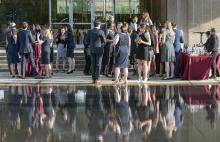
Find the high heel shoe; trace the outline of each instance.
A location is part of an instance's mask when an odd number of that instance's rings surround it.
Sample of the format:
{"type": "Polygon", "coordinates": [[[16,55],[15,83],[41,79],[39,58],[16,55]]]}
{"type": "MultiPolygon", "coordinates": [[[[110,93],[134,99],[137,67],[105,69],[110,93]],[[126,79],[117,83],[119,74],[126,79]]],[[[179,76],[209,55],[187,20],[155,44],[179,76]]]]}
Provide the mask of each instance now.
{"type": "Polygon", "coordinates": [[[66,73],[69,74],[73,73],[73,70],[69,71],[66,73]]]}

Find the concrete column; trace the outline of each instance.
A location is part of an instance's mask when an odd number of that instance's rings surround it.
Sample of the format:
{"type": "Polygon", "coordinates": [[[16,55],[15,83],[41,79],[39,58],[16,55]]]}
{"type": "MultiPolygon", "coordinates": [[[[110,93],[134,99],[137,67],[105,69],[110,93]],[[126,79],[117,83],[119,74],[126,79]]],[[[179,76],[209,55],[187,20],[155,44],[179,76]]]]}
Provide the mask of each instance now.
{"type": "Polygon", "coordinates": [[[103,0],[103,19],[104,17],[106,21],[106,0],[103,0]]]}
{"type": "Polygon", "coordinates": [[[51,0],[48,0],[49,10],[48,8],[49,12],[49,25],[51,28],[52,23],[52,19],[51,8],[52,10],[51,0]]]}
{"type": "Polygon", "coordinates": [[[93,23],[95,19],[95,14],[96,4],[96,0],[90,0],[90,4],[91,18],[91,28],[93,28],[93,23]]]}
{"type": "Polygon", "coordinates": [[[181,10],[180,12],[181,8],[181,0],[177,0],[176,5],[177,9],[176,7],[177,11],[176,12],[176,22],[179,26],[180,23],[181,17],[182,19],[181,14],[181,10]]]}
{"type": "Polygon", "coordinates": [[[115,20],[115,0],[112,0],[112,14],[115,20]]]}
{"type": "Polygon", "coordinates": [[[167,0],[167,20],[172,21],[176,21],[177,13],[176,14],[177,10],[177,0],[167,0]]]}
{"type": "Polygon", "coordinates": [[[72,28],[73,26],[73,0],[68,0],[69,12],[69,23],[71,26],[72,28]]]}

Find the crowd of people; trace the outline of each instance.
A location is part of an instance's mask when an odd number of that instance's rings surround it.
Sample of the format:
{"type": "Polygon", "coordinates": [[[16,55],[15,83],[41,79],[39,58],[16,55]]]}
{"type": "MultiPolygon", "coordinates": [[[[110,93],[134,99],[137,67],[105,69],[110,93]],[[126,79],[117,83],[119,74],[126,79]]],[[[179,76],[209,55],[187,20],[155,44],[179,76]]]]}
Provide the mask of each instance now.
{"type": "MultiPolygon", "coordinates": [[[[99,79],[100,73],[109,77],[113,76],[113,81],[117,83],[123,80],[126,84],[129,78],[128,75],[128,69],[130,66],[138,77],[138,81],[147,82],[151,77],[156,75],[160,77],[164,80],[168,80],[180,77],[180,66],[179,68],[180,56],[184,44],[183,33],[174,22],[167,21],[162,26],[161,24],[157,25],[153,23],[148,12],[144,12],[142,17],[140,20],[137,15],[133,17],[130,23],[124,22],[119,22],[115,23],[113,15],[109,17],[104,27],[101,24],[101,20],[97,18],[94,22],[94,28],[83,33],[83,39],[85,59],[86,62],[84,70],[84,75],[92,75],[93,83],[100,83],[99,79]]],[[[35,62],[35,54],[32,47],[35,44],[41,44],[41,50],[39,58],[41,58],[41,64],[45,66],[45,70],[43,74],[46,78],[50,78],[53,73],[53,44],[57,45],[56,68],[56,72],[61,71],[71,75],[75,70],[75,64],[74,53],[75,43],[72,26],[68,25],[59,29],[57,33],[53,34],[50,28],[37,25],[31,30],[28,29],[28,23],[23,22],[21,30],[17,32],[15,23],[11,23],[5,31],[6,35],[6,48],[9,66],[13,78],[17,71],[19,78],[25,78],[26,70],[26,59],[29,58],[31,69],[31,74],[38,78],[40,68],[36,68],[36,64],[40,64],[35,62]],[[59,69],[59,63],[62,62],[62,69],[59,69]],[[68,61],[68,69],[66,72],[66,61],[68,61]]],[[[218,41],[214,42],[217,36],[214,37],[211,45],[209,39],[205,45],[211,53],[216,47],[218,50],[218,41]]],[[[218,51],[211,54],[216,57],[213,60],[213,66],[218,52],[218,51]]],[[[212,72],[215,77],[217,72],[212,72]]],[[[211,33],[215,33],[214,28],[211,33]]]]}
{"type": "Polygon", "coordinates": [[[16,72],[18,75],[17,77],[24,79],[27,73],[27,65],[26,60],[27,58],[29,63],[31,67],[30,75],[36,78],[51,78],[53,71],[53,47],[54,41],[57,45],[57,49],[58,53],[57,52],[56,67],[56,72],[58,72],[58,65],[59,61],[63,61],[63,71],[66,72],[65,67],[66,59],[68,62],[69,69],[67,70],[67,74],[73,73],[75,71],[74,48],[75,48],[73,32],[72,33],[72,28],[69,24],[65,27],[60,29],[54,38],[52,30],[49,27],[45,26],[43,28],[39,25],[34,26],[30,30],[27,22],[23,22],[21,29],[17,31],[16,24],[14,23],[9,23],[8,28],[5,29],[6,41],[6,48],[7,56],[9,67],[10,72],[13,78],[16,77],[16,72]],[[42,73],[41,67],[45,66],[44,67],[44,71],[42,73]],[[40,48],[34,48],[39,47],[40,48]]]}
{"type": "Polygon", "coordinates": [[[151,140],[156,134],[161,133],[163,138],[170,139],[179,134],[176,133],[181,132],[181,128],[185,129],[184,124],[188,124],[188,122],[192,120],[185,119],[185,115],[190,115],[188,107],[194,102],[198,105],[198,97],[197,95],[202,94],[206,96],[203,101],[199,101],[200,105],[205,107],[200,107],[205,114],[205,109],[207,112],[207,116],[201,119],[210,123],[211,128],[215,130],[218,123],[218,106],[216,94],[217,86],[212,86],[210,94],[205,94],[204,89],[205,91],[206,86],[197,86],[195,91],[197,97],[190,97],[186,94],[182,93],[184,89],[188,90],[191,86],[149,86],[146,84],[143,85],[135,86],[121,86],[117,85],[113,86],[93,87],[89,86],[85,87],[81,86],[76,87],[72,86],[64,86],[60,87],[54,86],[10,86],[8,90],[7,101],[7,106],[4,115],[5,120],[3,125],[9,125],[11,129],[1,128],[4,133],[5,129],[8,133],[19,132],[20,136],[26,135],[29,138],[42,139],[48,139],[48,141],[54,140],[58,138],[63,140],[67,138],[70,139],[66,134],[71,134],[73,140],[77,141],[77,137],[82,136],[78,134],[84,132],[87,134],[88,138],[83,137],[80,141],[94,141],[101,142],[105,141],[105,138],[109,139],[109,137],[124,141],[129,141],[133,139],[131,137],[146,140],[144,141],[151,140]]]}
{"type": "MultiPolygon", "coordinates": [[[[116,26],[114,20],[111,15],[104,28],[101,27],[101,21],[97,18],[94,23],[94,28],[88,31],[87,40],[84,40],[85,47],[90,48],[90,52],[92,68],[92,78],[94,83],[99,83],[99,74],[100,72],[106,75],[113,74],[115,83],[117,83],[121,80],[124,80],[126,84],[128,77],[128,71],[129,63],[138,74],[138,81],[148,82],[150,76],[156,75],[157,72],[163,80],[175,79],[173,78],[179,77],[179,57],[184,43],[183,36],[183,32],[177,28],[177,26],[173,21],[172,23],[168,21],[163,25],[157,25],[153,24],[148,12],[144,12],[142,17],[143,18],[139,20],[137,16],[133,16],[131,23],[123,22],[124,23],[119,22],[116,26]],[[123,69],[123,72],[120,77],[120,70],[123,69]],[[165,77],[164,74],[164,68],[165,70],[165,77]]],[[[89,72],[89,68],[85,68],[85,73],[88,74],[89,72]]]]}

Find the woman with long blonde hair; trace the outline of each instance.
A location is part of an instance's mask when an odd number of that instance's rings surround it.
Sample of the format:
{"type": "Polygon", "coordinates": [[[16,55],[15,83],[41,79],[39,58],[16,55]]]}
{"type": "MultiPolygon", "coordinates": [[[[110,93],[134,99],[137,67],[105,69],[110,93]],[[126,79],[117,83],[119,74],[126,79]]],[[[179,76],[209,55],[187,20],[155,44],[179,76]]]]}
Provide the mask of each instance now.
{"type": "Polygon", "coordinates": [[[165,67],[166,77],[162,79],[164,80],[167,80],[175,78],[174,77],[174,70],[175,54],[174,45],[173,45],[175,38],[175,32],[173,30],[171,22],[167,21],[166,24],[166,30],[164,31],[164,35],[162,41],[163,45],[162,49],[163,47],[163,52],[161,56],[161,61],[165,63],[165,67]]]}
{"type": "Polygon", "coordinates": [[[153,23],[148,12],[144,12],[142,16],[141,24],[144,24],[146,26],[152,26],[153,24],[153,23]]]}
{"type": "Polygon", "coordinates": [[[48,28],[47,27],[44,31],[44,34],[45,38],[42,44],[41,55],[41,62],[45,67],[45,78],[51,78],[51,73],[50,58],[50,53],[51,55],[50,48],[52,43],[53,37],[50,29],[48,28]]]}

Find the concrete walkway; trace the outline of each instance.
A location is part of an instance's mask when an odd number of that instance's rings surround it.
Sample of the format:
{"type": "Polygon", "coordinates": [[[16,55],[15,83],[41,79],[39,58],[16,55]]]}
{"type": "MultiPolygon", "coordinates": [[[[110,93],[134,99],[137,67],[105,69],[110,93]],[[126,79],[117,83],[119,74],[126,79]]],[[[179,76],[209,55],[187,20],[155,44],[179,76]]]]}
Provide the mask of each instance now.
{"type": "MultiPolygon", "coordinates": [[[[14,78],[11,77],[8,72],[0,72],[0,85],[10,85],[29,84],[55,84],[53,85],[60,84],[68,84],[87,85],[93,85],[91,80],[91,76],[85,76],[81,71],[80,73],[79,71],[69,75],[64,73],[56,73],[52,78],[48,79],[40,79],[28,78],[24,79],[14,78]]],[[[147,83],[150,85],[168,85],[166,84],[175,85],[195,85],[214,84],[220,84],[220,78],[214,79],[205,80],[197,81],[184,81],[179,79],[169,80],[161,80],[161,78],[157,77],[152,77],[147,83]]],[[[101,79],[101,85],[113,85],[114,83],[112,80],[112,78],[108,78],[104,76],[101,76],[100,81],[101,79]]],[[[131,78],[128,82],[129,85],[136,85],[140,83],[137,80],[137,76],[129,75],[130,79],[131,78]]],[[[123,84],[123,83],[124,82],[120,83],[123,84]]]]}

